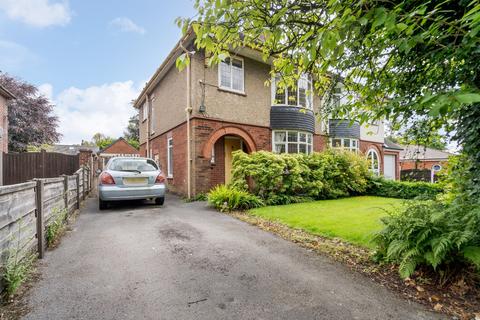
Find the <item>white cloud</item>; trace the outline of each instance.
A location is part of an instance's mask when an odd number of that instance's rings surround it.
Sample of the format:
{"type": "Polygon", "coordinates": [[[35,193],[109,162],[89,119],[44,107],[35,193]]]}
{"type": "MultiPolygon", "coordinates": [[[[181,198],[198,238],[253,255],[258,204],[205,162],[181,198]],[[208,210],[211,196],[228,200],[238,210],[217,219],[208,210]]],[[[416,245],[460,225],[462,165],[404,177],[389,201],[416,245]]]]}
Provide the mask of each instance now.
{"type": "Polygon", "coordinates": [[[0,10],[4,10],[9,18],[13,20],[18,20],[35,27],[46,27],[54,25],[58,25],[62,26],[68,24],[71,19],[71,12],[69,8],[68,3],[66,0],[59,2],[52,2],[49,0],[0,0],[0,10]]]}
{"type": "Polygon", "coordinates": [[[141,34],[143,34],[147,31],[142,27],[140,26],[135,23],[130,19],[125,17],[118,17],[110,21],[110,26],[114,27],[124,32],[133,32],[141,34]]]}
{"type": "Polygon", "coordinates": [[[36,56],[27,48],[17,43],[9,41],[4,40],[0,40],[0,57],[1,65],[0,67],[2,71],[13,71],[25,65],[28,61],[35,60],[36,56]]]}
{"type": "MultiPolygon", "coordinates": [[[[60,120],[59,131],[62,135],[62,143],[73,144],[81,143],[82,140],[90,140],[95,133],[100,132],[106,135],[116,138],[122,136],[124,130],[127,126],[129,117],[136,113],[130,102],[137,97],[140,91],[140,87],[135,86],[133,81],[125,81],[89,87],[85,89],[71,87],[63,91],[54,97],[53,102],[56,106],[55,110],[60,120]]],[[[52,94],[52,87],[48,84],[44,84],[39,87],[40,91],[47,96],[52,94]]]]}

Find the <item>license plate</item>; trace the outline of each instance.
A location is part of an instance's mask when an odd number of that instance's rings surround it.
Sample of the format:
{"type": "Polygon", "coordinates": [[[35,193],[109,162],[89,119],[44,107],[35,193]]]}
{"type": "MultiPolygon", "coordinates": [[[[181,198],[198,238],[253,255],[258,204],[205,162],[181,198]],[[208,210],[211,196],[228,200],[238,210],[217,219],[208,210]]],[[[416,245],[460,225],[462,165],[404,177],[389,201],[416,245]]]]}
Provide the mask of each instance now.
{"type": "Polygon", "coordinates": [[[147,184],[148,180],[148,178],[136,177],[132,177],[134,178],[123,178],[123,183],[126,185],[143,185],[147,184]]]}

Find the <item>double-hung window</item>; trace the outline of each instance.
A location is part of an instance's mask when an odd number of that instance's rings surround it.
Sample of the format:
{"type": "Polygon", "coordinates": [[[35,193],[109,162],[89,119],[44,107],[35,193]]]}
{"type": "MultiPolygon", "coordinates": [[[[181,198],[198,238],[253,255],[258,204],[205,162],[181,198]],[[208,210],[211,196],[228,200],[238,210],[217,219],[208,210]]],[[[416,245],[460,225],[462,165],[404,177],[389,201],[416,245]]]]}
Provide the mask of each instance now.
{"type": "Polygon", "coordinates": [[[169,138],[168,140],[167,138],[167,177],[169,178],[173,178],[173,138],[169,138]]]}
{"type": "Polygon", "coordinates": [[[301,153],[308,154],[312,153],[312,134],[304,132],[294,131],[275,130],[273,133],[273,152],[278,153],[301,153]]]}
{"type": "Polygon", "coordinates": [[[274,105],[287,105],[296,106],[309,109],[313,109],[313,83],[311,77],[302,73],[296,84],[296,87],[292,87],[284,88],[278,85],[281,79],[280,75],[277,75],[274,80],[272,86],[272,99],[274,105]]]}
{"type": "Polygon", "coordinates": [[[237,92],[244,93],[244,63],[243,59],[239,58],[227,58],[223,61],[219,63],[219,87],[224,89],[237,92]]]}

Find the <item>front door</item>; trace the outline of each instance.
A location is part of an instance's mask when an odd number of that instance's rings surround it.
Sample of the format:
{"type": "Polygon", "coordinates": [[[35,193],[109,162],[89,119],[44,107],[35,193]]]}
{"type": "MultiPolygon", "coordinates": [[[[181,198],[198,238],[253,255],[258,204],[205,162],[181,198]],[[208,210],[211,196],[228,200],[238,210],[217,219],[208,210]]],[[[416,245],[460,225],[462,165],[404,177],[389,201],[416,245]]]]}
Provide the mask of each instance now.
{"type": "Polygon", "coordinates": [[[231,176],[232,164],[232,152],[235,151],[242,149],[241,140],[237,138],[233,138],[225,137],[225,158],[224,156],[225,162],[225,184],[228,184],[231,180],[232,174],[231,176]]]}

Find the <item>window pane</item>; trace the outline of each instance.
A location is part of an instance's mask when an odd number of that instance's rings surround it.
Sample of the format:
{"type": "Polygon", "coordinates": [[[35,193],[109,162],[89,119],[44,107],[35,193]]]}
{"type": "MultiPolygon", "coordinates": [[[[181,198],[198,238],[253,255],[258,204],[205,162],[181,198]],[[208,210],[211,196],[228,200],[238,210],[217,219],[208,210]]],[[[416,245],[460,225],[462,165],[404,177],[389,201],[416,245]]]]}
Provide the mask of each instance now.
{"type": "Polygon", "coordinates": [[[298,133],[296,132],[288,132],[288,141],[291,142],[297,142],[298,140],[298,133]]]}
{"type": "Polygon", "coordinates": [[[308,141],[306,140],[307,138],[307,134],[305,133],[299,133],[300,142],[304,142],[308,141]]]}
{"type": "Polygon", "coordinates": [[[300,144],[299,147],[299,152],[302,153],[307,153],[307,146],[304,144],[300,144]]]}
{"type": "Polygon", "coordinates": [[[285,144],[275,144],[274,148],[274,152],[277,153],[285,153],[285,144]]]}
{"type": "Polygon", "coordinates": [[[307,147],[307,153],[310,154],[312,153],[312,145],[309,144],[307,147]]]}
{"type": "Polygon", "coordinates": [[[342,147],[341,143],[342,143],[341,139],[332,139],[332,147],[335,148],[340,148],[342,147]]]}
{"type": "Polygon", "coordinates": [[[310,145],[312,142],[312,135],[311,134],[307,134],[307,141],[310,145]]]}
{"type": "Polygon", "coordinates": [[[243,64],[241,60],[233,59],[232,66],[232,89],[240,91],[244,91],[244,83],[243,74],[244,76],[243,69],[243,64]]]}
{"type": "Polygon", "coordinates": [[[298,99],[299,97],[298,105],[299,105],[306,108],[307,106],[307,98],[308,82],[306,78],[305,77],[301,77],[298,81],[298,99]]]}
{"type": "Polygon", "coordinates": [[[221,62],[219,66],[220,68],[220,85],[224,87],[231,88],[231,71],[230,60],[228,59],[224,60],[226,61],[221,62]]]}
{"type": "Polygon", "coordinates": [[[282,131],[278,132],[274,132],[274,141],[277,142],[285,142],[286,140],[286,132],[281,132],[282,131]]]}
{"type": "Polygon", "coordinates": [[[288,105],[297,105],[297,90],[292,88],[288,88],[288,105]]]}
{"type": "Polygon", "coordinates": [[[298,145],[295,143],[296,144],[290,143],[288,145],[288,153],[298,153],[298,145]]]}
{"type": "Polygon", "coordinates": [[[350,148],[350,139],[343,139],[344,143],[344,147],[346,148],[350,148]]]}
{"type": "Polygon", "coordinates": [[[275,79],[275,99],[274,104],[286,104],[285,95],[286,94],[284,89],[283,88],[279,88],[277,84],[280,80],[280,76],[276,76],[275,79]]]}

